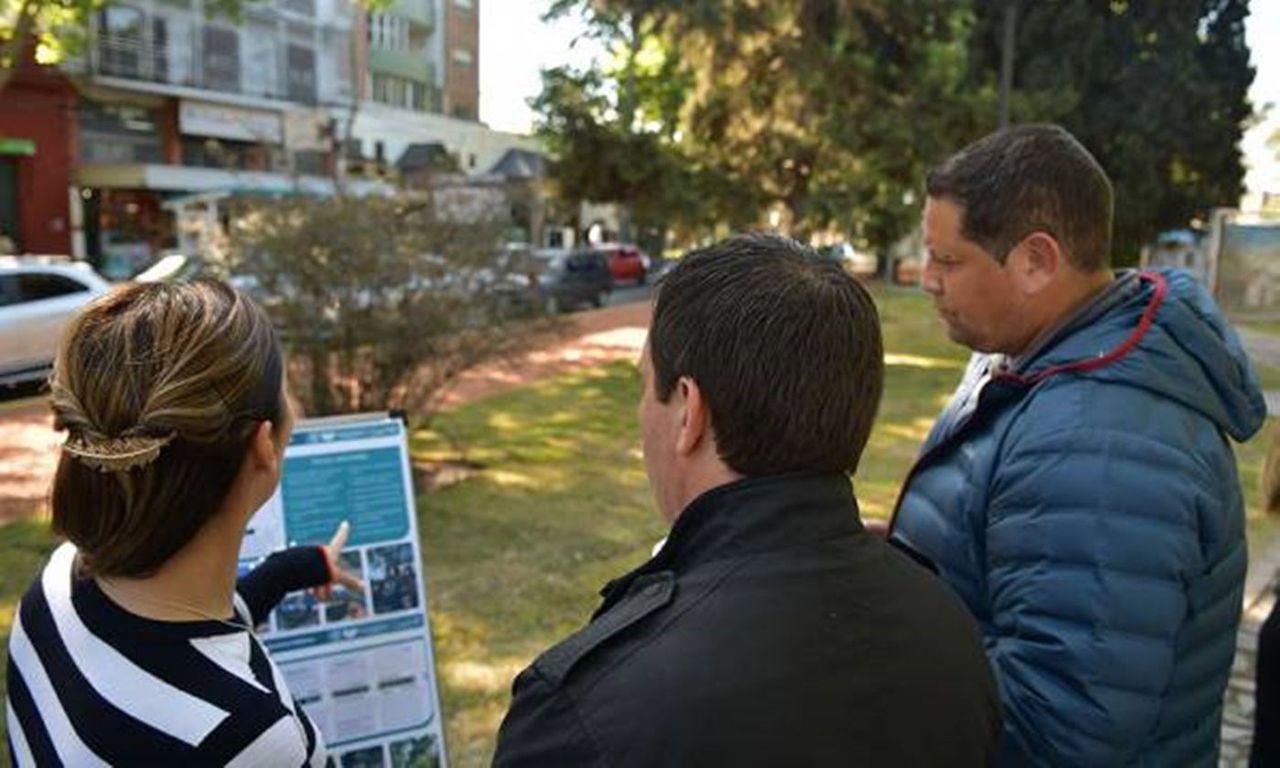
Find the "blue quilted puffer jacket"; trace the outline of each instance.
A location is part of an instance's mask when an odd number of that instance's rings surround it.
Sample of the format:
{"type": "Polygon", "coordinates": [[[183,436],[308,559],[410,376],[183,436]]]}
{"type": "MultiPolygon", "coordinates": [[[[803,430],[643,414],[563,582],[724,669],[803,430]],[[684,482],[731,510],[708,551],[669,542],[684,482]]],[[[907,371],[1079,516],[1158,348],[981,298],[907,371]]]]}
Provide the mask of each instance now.
{"type": "Polygon", "coordinates": [[[1170,271],[1127,276],[1124,286],[1013,371],[987,376],[990,359],[976,355],[955,397],[933,429],[899,499],[890,539],[930,565],[957,591],[980,623],[1005,710],[1000,765],[1097,766],[1217,766],[1222,696],[1233,659],[1246,564],[1242,494],[1229,437],[1242,442],[1258,431],[1267,413],[1257,378],[1235,333],[1190,274],[1170,271]]]}

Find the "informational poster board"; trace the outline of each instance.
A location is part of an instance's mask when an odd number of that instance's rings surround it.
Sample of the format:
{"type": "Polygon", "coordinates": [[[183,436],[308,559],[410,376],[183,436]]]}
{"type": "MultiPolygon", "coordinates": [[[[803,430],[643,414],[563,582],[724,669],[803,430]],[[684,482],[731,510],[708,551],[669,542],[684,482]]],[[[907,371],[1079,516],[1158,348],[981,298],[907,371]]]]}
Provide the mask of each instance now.
{"type": "Polygon", "coordinates": [[[287,449],[280,491],[251,519],[241,553],[240,567],[243,572],[274,551],[291,546],[327,543],[343,519],[350,523],[350,536],[342,556],[346,568],[361,577],[366,587],[360,593],[336,585],[330,600],[319,602],[309,591],[287,595],[259,632],[293,694],[319,728],[337,765],[343,768],[395,768],[447,766],[406,436],[403,422],[385,413],[299,422],[287,449]]]}
{"type": "Polygon", "coordinates": [[[1224,220],[1218,237],[1216,298],[1220,306],[1235,320],[1254,318],[1261,320],[1274,320],[1280,317],[1280,222],[1244,221],[1224,220]]]}

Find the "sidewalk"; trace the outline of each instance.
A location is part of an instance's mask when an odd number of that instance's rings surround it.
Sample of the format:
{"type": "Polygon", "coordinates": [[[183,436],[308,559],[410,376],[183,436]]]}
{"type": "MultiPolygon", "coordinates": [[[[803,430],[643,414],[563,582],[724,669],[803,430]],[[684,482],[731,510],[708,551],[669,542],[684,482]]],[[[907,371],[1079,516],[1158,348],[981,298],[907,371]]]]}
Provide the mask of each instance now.
{"type": "MultiPolygon", "coordinates": [[[[1275,602],[1275,586],[1280,575],[1280,539],[1250,561],[1244,600],[1244,610],[1237,638],[1237,651],[1225,699],[1220,764],[1221,768],[1247,768],[1254,713],[1255,671],[1258,632],[1275,602]]],[[[1247,351],[1256,363],[1280,368],[1280,337],[1243,328],[1236,328],[1247,351]]],[[[1269,416],[1280,416],[1280,392],[1270,391],[1265,393],[1269,416]]]]}
{"type": "Polygon", "coordinates": [[[1280,541],[1273,541],[1268,549],[1250,563],[1243,613],[1237,639],[1237,650],[1225,698],[1222,731],[1222,748],[1219,762],[1220,768],[1247,768],[1252,735],[1255,688],[1255,672],[1258,632],[1275,602],[1275,583],[1280,570],[1280,541]]]}
{"type": "MultiPolygon", "coordinates": [[[[573,325],[567,340],[543,349],[533,350],[507,364],[483,366],[463,374],[445,397],[445,408],[452,408],[582,367],[587,367],[617,360],[637,360],[643,345],[652,308],[648,300],[570,315],[566,320],[573,325]]],[[[0,525],[45,512],[48,489],[55,471],[62,435],[53,431],[46,398],[35,397],[18,401],[0,402],[0,525]]]]}
{"type": "MultiPolygon", "coordinates": [[[[1236,329],[1250,357],[1257,363],[1273,367],[1280,367],[1280,336],[1260,332],[1245,328],[1236,327],[1236,329]]],[[[1280,415],[1280,391],[1271,390],[1264,393],[1267,404],[1268,414],[1272,416],[1280,415]]]]}

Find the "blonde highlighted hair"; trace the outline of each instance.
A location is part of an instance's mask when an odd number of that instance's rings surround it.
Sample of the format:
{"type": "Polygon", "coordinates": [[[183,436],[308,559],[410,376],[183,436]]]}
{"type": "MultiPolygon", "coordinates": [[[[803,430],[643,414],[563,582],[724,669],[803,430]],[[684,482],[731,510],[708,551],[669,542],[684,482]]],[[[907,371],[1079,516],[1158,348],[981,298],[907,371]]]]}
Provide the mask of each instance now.
{"type": "Polygon", "coordinates": [[[257,423],[269,421],[278,426],[286,413],[282,398],[282,360],[277,338],[265,313],[243,294],[218,281],[202,280],[189,283],[138,283],[121,286],[90,304],[64,331],[50,383],[55,427],[68,433],[52,490],[53,528],[80,548],[82,565],[91,573],[108,576],[142,576],[150,574],[184,546],[219,509],[237,473],[257,423]]]}

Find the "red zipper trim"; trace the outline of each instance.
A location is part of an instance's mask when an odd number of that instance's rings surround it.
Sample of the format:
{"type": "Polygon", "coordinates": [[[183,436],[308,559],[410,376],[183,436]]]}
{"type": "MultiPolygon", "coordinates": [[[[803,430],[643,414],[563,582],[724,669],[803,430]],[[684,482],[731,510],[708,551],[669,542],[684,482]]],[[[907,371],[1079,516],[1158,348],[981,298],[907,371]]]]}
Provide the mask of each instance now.
{"type": "MultiPolygon", "coordinates": [[[[1153,325],[1156,314],[1162,305],[1168,293],[1167,279],[1157,272],[1143,272],[1138,275],[1139,280],[1155,284],[1154,294],[1148,306],[1144,311],[1135,330],[1123,343],[1110,352],[1098,357],[1054,366],[1030,376],[1023,376],[1015,374],[1000,374],[992,377],[991,381],[1007,382],[1025,386],[1034,385],[1053,375],[1066,372],[1080,373],[1094,371],[1118,361],[1128,355],[1142,340],[1153,325]]],[[[954,428],[951,435],[920,457],[913,465],[905,480],[891,516],[886,538],[891,536],[908,487],[920,469],[931,459],[945,448],[949,447],[972,421],[977,412],[977,407],[965,421],[954,428]]]]}
{"type": "Polygon", "coordinates": [[[1007,381],[1027,385],[1031,385],[1057,374],[1067,372],[1088,372],[1096,370],[1116,362],[1128,355],[1142,340],[1154,322],[1155,316],[1165,300],[1168,289],[1167,281],[1163,275],[1153,272],[1145,272],[1138,275],[1139,280],[1153,283],[1155,287],[1153,298],[1141,317],[1138,325],[1126,341],[1107,354],[1097,357],[1051,367],[1030,376],[1022,376],[1015,374],[1001,374],[991,377],[995,380],[1007,381]]]}

